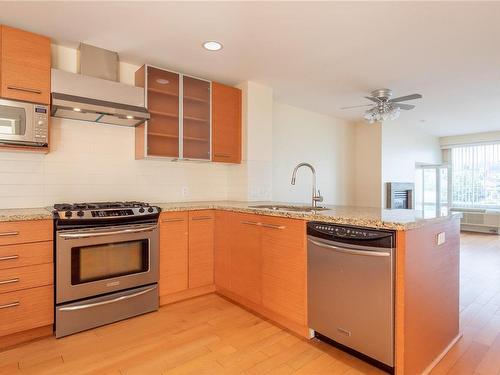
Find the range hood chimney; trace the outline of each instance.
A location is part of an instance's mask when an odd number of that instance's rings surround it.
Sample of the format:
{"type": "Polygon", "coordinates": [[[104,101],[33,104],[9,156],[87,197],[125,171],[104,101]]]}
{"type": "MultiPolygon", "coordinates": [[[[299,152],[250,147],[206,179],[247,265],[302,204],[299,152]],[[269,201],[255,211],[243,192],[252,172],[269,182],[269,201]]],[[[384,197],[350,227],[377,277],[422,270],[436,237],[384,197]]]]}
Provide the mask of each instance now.
{"type": "Polygon", "coordinates": [[[53,69],[51,73],[52,98],[51,115],[55,117],[134,127],[140,125],[151,117],[144,106],[144,88],[132,86],[117,82],[118,78],[118,53],[83,44],[80,44],[78,56],[79,65],[78,70],[79,74],[53,69]]]}

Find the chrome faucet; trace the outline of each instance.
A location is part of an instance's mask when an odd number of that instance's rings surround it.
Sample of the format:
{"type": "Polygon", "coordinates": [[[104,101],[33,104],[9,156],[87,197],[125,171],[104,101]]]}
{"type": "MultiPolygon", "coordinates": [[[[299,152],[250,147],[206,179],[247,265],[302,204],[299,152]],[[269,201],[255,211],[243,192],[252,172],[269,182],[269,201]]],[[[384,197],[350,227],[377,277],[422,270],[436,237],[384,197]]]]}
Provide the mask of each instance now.
{"type": "Polygon", "coordinates": [[[294,169],[292,174],[291,183],[293,185],[295,185],[296,177],[297,170],[301,167],[305,166],[311,169],[312,173],[313,180],[312,181],[313,184],[312,189],[312,207],[317,207],[317,202],[322,202],[323,198],[320,193],[319,188],[316,192],[316,173],[314,168],[311,164],[307,163],[299,163],[294,169]]]}

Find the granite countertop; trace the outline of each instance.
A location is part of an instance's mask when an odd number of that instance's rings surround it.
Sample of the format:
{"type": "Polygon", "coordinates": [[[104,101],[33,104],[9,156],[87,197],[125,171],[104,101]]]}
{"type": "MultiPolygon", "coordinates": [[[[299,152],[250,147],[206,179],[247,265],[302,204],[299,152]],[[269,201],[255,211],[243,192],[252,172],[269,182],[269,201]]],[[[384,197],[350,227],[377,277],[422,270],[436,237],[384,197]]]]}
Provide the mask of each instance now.
{"type": "Polygon", "coordinates": [[[432,213],[415,210],[393,209],[393,210],[369,207],[345,206],[326,206],[328,210],[308,212],[264,209],[252,207],[257,205],[270,204],[299,205],[303,206],[308,204],[297,204],[278,202],[213,201],[208,201],[204,202],[183,202],[155,203],[165,212],[190,210],[213,209],[224,210],[238,212],[259,214],[300,219],[311,221],[318,221],[357,226],[398,230],[407,230],[436,222],[448,220],[452,217],[461,217],[461,213],[451,212],[447,212],[440,215],[435,215],[435,209],[432,213]]]}
{"type": "MultiPolygon", "coordinates": [[[[460,217],[462,213],[454,212],[447,212],[437,217],[435,212],[424,212],[416,210],[408,210],[398,209],[392,210],[368,207],[346,206],[327,206],[327,210],[307,212],[299,211],[276,210],[251,207],[259,205],[291,205],[308,206],[304,203],[297,204],[278,202],[216,201],[202,201],[198,202],[178,202],[156,203],[163,211],[170,212],[191,210],[214,209],[237,212],[258,214],[299,219],[311,221],[318,221],[357,226],[398,230],[406,230],[449,219],[453,216],[460,217]]],[[[52,219],[51,208],[40,208],[0,209],[0,222],[30,220],[52,219]]]]}
{"type": "Polygon", "coordinates": [[[52,213],[50,208],[45,208],[27,208],[5,209],[0,209],[0,222],[13,221],[36,220],[52,219],[52,213]]]}

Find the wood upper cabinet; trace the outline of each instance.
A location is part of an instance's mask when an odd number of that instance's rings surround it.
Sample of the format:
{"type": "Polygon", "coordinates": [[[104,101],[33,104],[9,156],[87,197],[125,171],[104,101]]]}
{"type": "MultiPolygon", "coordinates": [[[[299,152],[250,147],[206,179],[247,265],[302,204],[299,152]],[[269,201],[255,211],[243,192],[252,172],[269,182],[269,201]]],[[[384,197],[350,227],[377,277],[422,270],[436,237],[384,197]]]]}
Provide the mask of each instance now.
{"type": "Polygon", "coordinates": [[[17,29],[2,25],[1,28],[1,67],[0,71],[1,93],[1,97],[6,98],[46,104],[50,104],[50,84],[51,56],[50,39],[44,36],[17,29]]]}
{"type": "Polygon", "coordinates": [[[188,212],[165,212],[160,215],[160,269],[159,292],[160,296],[182,291],[188,288],[188,212]]]}
{"type": "Polygon", "coordinates": [[[231,163],[241,163],[241,128],[242,114],[241,91],[240,89],[224,85],[216,82],[212,82],[212,161],[231,163]]]}
{"type": "Polygon", "coordinates": [[[268,216],[261,219],[262,251],[262,303],[264,307],[300,325],[307,325],[307,262],[306,239],[306,221],[268,216]]]}
{"type": "Polygon", "coordinates": [[[151,116],[150,120],[136,128],[136,159],[153,156],[185,159],[210,160],[211,154],[210,146],[211,142],[211,82],[155,67],[144,65],[135,72],[135,85],[145,89],[146,106],[151,116]]]}
{"type": "Polygon", "coordinates": [[[188,284],[189,288],[195,288],[214,284],[214,234],[215,214],[213,210],[201,210],[199,211],[189,211],[189,218],[189,279],[188,284]]]}
{"type": "Polygon", "coordinates": [[[261,246],[261,238],[259,222],[259,216],[251,214],[235,214],[233,218],[234,221],[231,245],[230,273],[231,281],[231,286],[230,290],[245,299],[257,304],[261,304],[262,296],[261,270],[262,265],[261,246]]]}

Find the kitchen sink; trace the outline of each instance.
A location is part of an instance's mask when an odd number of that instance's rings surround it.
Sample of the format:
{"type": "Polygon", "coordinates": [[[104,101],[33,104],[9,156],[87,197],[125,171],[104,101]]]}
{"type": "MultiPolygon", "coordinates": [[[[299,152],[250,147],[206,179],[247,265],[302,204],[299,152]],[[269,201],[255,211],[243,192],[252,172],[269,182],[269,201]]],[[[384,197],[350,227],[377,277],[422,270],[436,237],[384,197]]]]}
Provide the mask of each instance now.
{"type": "Polygon", "coordinates": [[[274,205],[268,204],[270,205],[263,204],[265,205],[259,205],[249,206],[250,208],[254,208],[267,209],[277,211],[290,211],[303,212],[320,211],[329,210],[329,208],[325,207],[300,206],[296,205],[274,205]]]}

